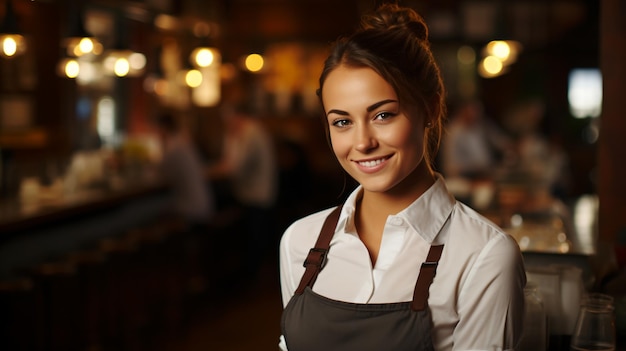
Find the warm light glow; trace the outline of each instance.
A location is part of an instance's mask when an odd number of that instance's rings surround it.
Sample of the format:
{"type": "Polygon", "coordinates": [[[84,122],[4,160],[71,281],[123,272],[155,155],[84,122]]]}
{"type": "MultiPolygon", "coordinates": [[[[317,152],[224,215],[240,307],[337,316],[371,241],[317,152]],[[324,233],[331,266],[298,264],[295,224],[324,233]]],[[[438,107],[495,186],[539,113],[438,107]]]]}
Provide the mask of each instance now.
{"type": "Polygon", "coordinates": [[[493,56],[500,60],[504,65],[509,65],[515,62],[521,50],[521,45],[519,42],[512,40],[496,40],[488,43],[484,49],[484,56],[493,56]]]}
{"type": "Polygon", "coordinates": [[[165,96],[169,89],[169,82],[165,79],[162,78],[155,75],[149,75],[144,81],[144,89],[146,92],[154,94],[160,96],[165,96]]]}
{"type": "Polygon", "coordinates": [[[98,55],[102,53],[102,45],[97,39],[90,37],[73,37],[65,39],[65,45],[67,49],[67,55],[75,57],[79,57],[92,54],[94,55],[98,55]]]}
{"type": "Polygon", "coordinates": [[[68,48],[68,52],[71,56],[78,57],[84,55],[79,45],[73,46],[73,48],[72,50],[69,46],[68,48]]]}
{"type": "Polygon", "coordinates": [[[504,61],[510,57],[511,51],[509,46],[507,42],[503,41],[493,41],[489,44],[490,48],[490,53],[494,56],[502,61],[504,61]]]}
{"type": "Polygon", "coordinates": [[[511,65],[515,62],[522,48],[521,44],[519,42],[512,40],[495,40],[490,42],[482,49],[481,53],[484,58],[480,62],[477,69],[479,74],[484,78],[493,78],[506,73],[511,65]]]}
{"type": "Polygon", "coordinates": [[[154,88],[154,93],[160,96],[164,96],[168,93],[169,89],[169,82],[163,79],[162,79],[155,81],[154,88]]]}
{"type": "Polygon", "coordinates": [[[80,50],[81,53],[84,54],[91,53],[94,49],[94,43],[92,39],[86,37],[81,39],[78,46],[80,50]]]}
{"type": "Polygon", "coordinates": [[[3,51],[5,55],[10,57],[11,56],[15,55],[15,54],[17,50],[17,44],[16,42],[13,38],[9,37],[4,40],[3,45],[3,51]]]}
{"type": "Polygon", "coordinates": [[[156,27],[162,30],[174,30],[178,28],[179,24],[179,22],[177,18],[173,16],[164,14],[159,14],[159,15],[155,17],[154,24],[156,27]]]}
{"type": "Polygon", "coordinates": [[[101,55],[103,52],[103,44],[98,41],[93,41],[94,45],[94,47],[92,51],[92,54],[97,55],[101,55]]]}
{"type": "Polygon", "coordinates": [[[262,56],[258,54],[251,54],[246,57],[245,62],[245,67],[251,72],[256,72],[261,71],[264,65],[264,60],[262,56]]]}
{"type": "Polygon", "coordinates": [[[80,57],[78,58],[64,58],[57,64],[57,73],[61,76],[72,79],[75,79],[77,85],[85,86],[98,81],[102,76],[101,64],[87,60],[80,57]]]}
{"type": "Polygon", "coordinates": [[[8,58],[16,56],[24,52],[25,50],[25,41],[23,36],[15,34],[4,34],[0,36],[0,42],[1,50],[0,54],[8,58]]]}
{"type": "Polygon", "coordinates": [[[86,85],[91,84],[98,81],[102,77],[102,73],[101,66],[97,63],[79,58],[77,60],[81,69],[77,78],[77,83],[80,85],[86,85]]]}
{"type": "Polygon", "coordinates": [[[495,74],[499,73],[502,69],[502,63],[498,60],[492,56],[490,56],[484,59],[483,64],[485,68],[485,69],[488,73],[495,74]]]}
{"type": "Polygon", "coordinates": [[[207,67],[211,65],[213,63],[214,59],[214,55],[211,49],[205,48],[199,48],[194,51],[193,57],[193,61],[197,66],[202,67],[207,67]]]}
{"type": "Polygon", "coordinates": [[[185,76],[185,81],[188,86],[192,88],[195,88],[201,85],[202,83],[203,78],[202,73],[198,70],[192,69],[187,72],[185,76]]]}
{"type": "Polygon", "coordinates": [[[143,71],[146,65],[146,58],[142,53],[134,52],[130,50],[115,50],[108,53],[103,61],[103,66],[107,74],[114,75],[119,77],[130,76],[137,76],[143,73],[143,71]]]}
{"type": "Polygon", "coordinates": [[[114,71],[115,75],[119,77],[123,77],[127,75],[130,71],[130,64],[127,58],[119,58],[115,61],[114,68],[113,72],[114,71]]]}
{"type": "Polygon", "coordinates": [[[502,73],[503,69],[502,61],[493,56],[488,56],[482,60],[479,66],[478,70],[480,75],[486,78],[494,77],[502,73]]]}
{"type": "Polygon", "coordinates": [[[64,70],[65,76],[72,79],[78,77],[78,76],[80,72],[80,66],[77,60],[73,59],[72,59],[65,61],[64,70]]]}
{"type": "Polygon", "coordinates": [[[133,53],[129,55],[128,62],[129,60],[130,69],[135,71],[139,71],[145,68],[146,62],[146,56],[140,53],[133,53]]]}
{"type": "Polygon", "coordinates": [[[192,90],[191,93],[192,102],[197,106],[201,106],[206,107],[215,106],[221,101],[221,86],[220,88],[221,80],[221,76],[219,67],[216,67],[220,64],[214,64],[214,65],[200,69],[202,76],[202,81],[200,85],[192,90]]]}

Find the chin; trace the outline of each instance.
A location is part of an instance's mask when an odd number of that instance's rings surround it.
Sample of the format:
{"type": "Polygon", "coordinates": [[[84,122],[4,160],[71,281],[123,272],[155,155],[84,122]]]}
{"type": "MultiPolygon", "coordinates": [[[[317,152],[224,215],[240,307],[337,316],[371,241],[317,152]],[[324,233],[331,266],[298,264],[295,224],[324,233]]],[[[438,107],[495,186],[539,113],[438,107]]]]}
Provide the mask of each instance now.
{"type": "Polygon", "coordinates": [[[369,192],[383,193],[391,191],[395,188],[396,184],[391,184],[387,182],[366,181],[364,182],[359,182],[359,183],[363,188],[365,190],[369,192]]]}

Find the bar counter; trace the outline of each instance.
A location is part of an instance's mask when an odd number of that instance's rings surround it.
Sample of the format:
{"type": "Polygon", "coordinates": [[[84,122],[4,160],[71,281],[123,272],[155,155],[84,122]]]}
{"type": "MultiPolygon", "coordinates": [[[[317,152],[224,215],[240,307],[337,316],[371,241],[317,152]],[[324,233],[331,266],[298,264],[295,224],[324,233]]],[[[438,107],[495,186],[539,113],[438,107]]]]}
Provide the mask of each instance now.
{"type": "Polygon", "coordinates": [[[195,306],[202,293],[209,293],[205,284],[193,290],[188,288],[192,282],[216,282],[201,259],[210,248],[209,236],[197,235],[172,216],[164,216],[170,203],[168,187],[158,180],[135,176],[134,181],[124,182],[105,177],[102,182],[80,187],[76,190],[57,188],[50,192],[50,186],[35,186],[25,199],[23,190],[15,199],[0,201],[0,311],[0,350],[76,350],[99,349],[116,350],[136,348],[140,345],[148,345],[160,335],[171,335],[183,326],[183,316],[189,313],[187,306],[195,306]]]}
{"type": "Polygon", "coordinates": [[[52,196],[42,190],[36,199],[25,201],[15,198],[0,200],[0,278],[12,275],[17,270],[46,259],[75,249],[100,238],[120,234],[129,229],[143,224],[158,217],[167,207],[167,187],[156,179],[141,179],[140,181],[120,182],[115,187],[108,185],[94,186],[68,193],[52,196]]]}
{"type": "Polygon", "coordinates": [[[480,212],[502,228],[506,232],[516,239],[523,254],[527,269],[539,268],[551,265],[572,265],[581,269],[583,280],[589,289],[595,278],[589,261],[596,255],[598,235],[597,230],[598,204],[597,195],[584,195],[566,202],[556,199],[549,199],[542,207],[526,211],[512,211],[501,205],[480,212]]]}

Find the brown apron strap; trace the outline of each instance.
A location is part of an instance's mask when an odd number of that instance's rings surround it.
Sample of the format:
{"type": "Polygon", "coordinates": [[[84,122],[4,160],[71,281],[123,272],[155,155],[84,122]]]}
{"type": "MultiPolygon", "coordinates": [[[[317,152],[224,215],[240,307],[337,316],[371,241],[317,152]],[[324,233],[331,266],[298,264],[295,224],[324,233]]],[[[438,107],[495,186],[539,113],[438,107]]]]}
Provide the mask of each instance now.
{"type": "Polygon", "coordinates": [[[319,273],[324,266],[331,240],[335,232],[342,206],[340,205],[328,215],[324,223],[315,245],[310,251],[303,265],[306,269],[302,277],[299,285],[295,292],[298,295],[302,294],[307,286],[312,287],[319,273]]]}
{"type": "Polygon", "coordinates": [[[417,311],[421,311],[425,309],[429,295],[429,288],[435,276],[437,266],[443,250],[444,245],[438,245],[434,246],[431,246],[425,262],[422,263],[421,267],[414,291],[413,300],[411,306],[412,310],[417,311]]]}
{"type": "MultiPolygon", "coordinates": [[[[312,287],[319,273],[324,266],[330,244],[336,228],[342,206],[338,205],[326,218],[316,242],[314,248],[311,248],[303,265],[306,269],[296,290],[294,294],[301,295],[306,287],[312,287]]],[[[417,311],[421,311],[425,309],[429,295],[429,289],[434,279],[439,260],[443,252],[444,245],[435,245],[430,247],[426,260],[422,263],[414,291],[413,300],[411,306],[412,310],[417,311]]]]}

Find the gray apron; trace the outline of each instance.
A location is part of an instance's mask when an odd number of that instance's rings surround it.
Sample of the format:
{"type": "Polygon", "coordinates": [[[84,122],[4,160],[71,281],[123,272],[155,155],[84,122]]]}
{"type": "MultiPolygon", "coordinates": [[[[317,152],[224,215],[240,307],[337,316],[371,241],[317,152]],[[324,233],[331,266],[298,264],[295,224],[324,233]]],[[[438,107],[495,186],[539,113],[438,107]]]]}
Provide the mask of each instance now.
{"type": "Polygon", "coordinates": [[[304,264],[306,270],[297,289],[282,313],[281,328],[289,351],[331,351],[335,350],[348,351],[388,351],[433,350],[431,335],[432,321],[427,304],[429,287],[433,280],[438,262],[444,245],[431,246],[426,262],[422,263],[412,301],[393,303],[367,304],[348,303],[327,298],[312,291],[312,287],[318,274],[324,265],[330,242],[335,230],[341,209],[340,205],[327,217],[314,248],[311,249],[304,264]]]}

